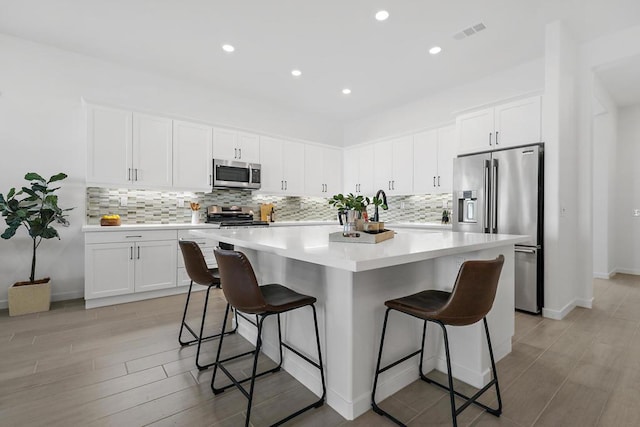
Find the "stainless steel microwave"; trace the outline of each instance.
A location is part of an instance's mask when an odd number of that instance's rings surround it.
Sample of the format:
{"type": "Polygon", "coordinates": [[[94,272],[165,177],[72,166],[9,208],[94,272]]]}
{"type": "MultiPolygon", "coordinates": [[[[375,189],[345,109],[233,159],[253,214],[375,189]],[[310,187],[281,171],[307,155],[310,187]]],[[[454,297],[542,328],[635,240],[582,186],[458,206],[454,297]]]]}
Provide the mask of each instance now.
{"type": "Polygon", "coordinates": [[[226,160],[218,159],[213,159],[213,188],[232,188],[249,189],[253,190],[261,188],[261,164],[249,163],[226,160]]]}

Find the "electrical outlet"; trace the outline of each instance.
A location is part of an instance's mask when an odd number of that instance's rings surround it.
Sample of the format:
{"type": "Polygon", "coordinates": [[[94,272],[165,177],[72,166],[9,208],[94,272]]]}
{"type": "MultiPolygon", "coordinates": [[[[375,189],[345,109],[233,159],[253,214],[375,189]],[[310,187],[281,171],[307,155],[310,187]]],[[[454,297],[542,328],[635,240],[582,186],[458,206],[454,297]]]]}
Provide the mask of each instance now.
{"type": "Polygon", "coordinates": [[[560,211],[560,215],[561,217],[565,217],[567,212],[567,208],[565,207],[561,207],[560,211]]]}
{"type": "Polygon", "coordinates": [[[640,209],[634,209],[633,212],[633,216],[635,217],[639,217],[640,215],[640,209]]]}
{"type": "Polygon", "coordinates": [[[405,203],[403,200],[400,205],[400,207],[403,211],[405,208],[405,203]]]}
{"type": "Polygon", "coordinates": [[[127,196],[121,196],[120,199],[120,206],[122,207],[126,207],[128,204],[128,200],[127,196]]]}
{"type": "Polygon", "coordinates": [[[177,201],[177,207],[182,208],[184,207],[184,199],[180,198],[178,198],[177,201]]]}

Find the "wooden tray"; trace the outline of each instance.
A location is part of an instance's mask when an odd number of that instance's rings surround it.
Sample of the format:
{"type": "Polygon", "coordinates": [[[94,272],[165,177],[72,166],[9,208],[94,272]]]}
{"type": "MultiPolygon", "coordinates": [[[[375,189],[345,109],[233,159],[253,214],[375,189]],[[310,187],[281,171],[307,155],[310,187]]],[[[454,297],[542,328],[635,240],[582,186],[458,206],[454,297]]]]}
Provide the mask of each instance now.
{"type": "Polygon", "coordinates": [[[356,237],[345,237],[342,232],[337,232],[329,234],[329,241],[332,242],[363,243],[373,244],[377,243],[393,238],[396,233],[392,230],[384,230],[377,233],[368,233],[363,231],[359,231],[355,232],[356,237]]]}
{"type": "Polygon", "coordinates": [[[103,226],[120,226],[121,224],[121,220],[120,218],[116,219],[101,218],[100,221],[100,225],[103,226]]]}

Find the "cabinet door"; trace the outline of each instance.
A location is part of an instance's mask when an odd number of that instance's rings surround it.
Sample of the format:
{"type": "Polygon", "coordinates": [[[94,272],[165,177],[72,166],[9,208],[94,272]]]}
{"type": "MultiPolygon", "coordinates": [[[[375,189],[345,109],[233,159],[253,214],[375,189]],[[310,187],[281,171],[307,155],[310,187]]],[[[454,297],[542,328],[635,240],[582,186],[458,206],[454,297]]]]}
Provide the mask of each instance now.
{"type": "Polygon", "coordinates": [[[238,149],[237,132],[230,130],[217,128],[213,128],[213,155],[215,159],[235,160],[239,161],[240,157],[239,158],[240,153],[238,149]]]}
{"type": "Polygon", "coordinates": [[[212,187],[212,177],[211,173],[212,167],[212,130],[210,127],[181,121],[173,121],[173,187],[182,188],[192,191],[210,191],[212,187]]]}
{"type": "Polygon", "coordinates": [[[414,135],[413,140],[414,155],[413,159],[414,171],[414,194],[430,194],[436,192],[438,172],[438,130],[429,130],[431,131],[422,132],[414,135]]]}
{"type": "Polygon", "coordinates": [[[358,157],[359,187],[359,193],[365,195],[369,195],[373,196],[377,188],[375,188],[374,177],[374,148],[371,144],[360,148],[358,157]]]}
{"type": "Polygon", "coordinates": [[[359,176],[360,154],[360,147],[345,149],[343,153],[343,174],[344,178],[343,193],[346,194],[352,193],[356,195],[359,191],[359,176]]]}
{"type": "Polygon", "coordinates": [[[532,98],[521,100],[498,106],[495,109],[496,148],[541,142],[541,97],[537,96],[532,98]]]}
{"type": "Polygon", "coordinates": [[[304,145],[300,143],[288,141],[283,141],[282,146],[282,152],[283,156],[282,165],[284,184],[284,192],[289,195],[300,195],[304,193],[304,145]]]}
{"type": "Polygon", "coordinates": [[[177,262],[176,251],[177,245],[176,240],[160,241],[137,242],[134,253],[135,263],[135,292],[147,291],[175,287],[176,283],[177,262]]]}
{"type": "Polygon", "coordinates": [[[307,144],[305,146],[305,160],[304,164],[305,174],[305,195],[310,196],[324,196],[324,162],[324,151],[323,147],[307,144]]]}
{"type": "Polygon", "coordinates": [[[494,109],[490,108],[462,115],[457,117],[456,121],[458,144],[458,152],[464,153],[489,150],[494,148],[495,137],[494,132],[494,109]]]}
{"type": "Polygon", "coordinates": [[[238,137],[239,156],[240,160],[245,162],[252,163],[260,163],[260,159],[259,136],[255,134],[248,133],[242,132],[238,132],[238,137]]]}
{"type": "Polygon", "coordinates": [[[413,190],[413,141],[411,135],[393,140],[392,149],[392,173],[391,194],[411,194],[413,190]]]}
{"type": "Polygon", "coordinates": [[[118,243],[91,244],[85,245],[85,299],[89,299],[134,293],[134,242],[118,243]]]}
{"type": "Polygon", "coordinates": [[[131,179],[132,157],[132,113],[127,111],[90,105],[87,109],[87,137],[88,141],[87,152],[88,158],[87,183],[127,185],[131,179]]]}
{"type": "Polygon", "coordinates": [[[134,113],[133,118],[133,155],[134,183],[139,187],[162,187],[166,188],[172,186],[172,120],[160,117],[134,113]]]}
{"type": "Polygon", "coordinates": [[[388,193],[391,191],[391,182],[393,178],[393,140],[377,143],[373,146],[374,154],[374,163],[375,167],[373,172],[374,180],[374,189],[381,189],[388,193]]]}
{"type": "Polygon", "coordinates": [[[261,175],[261,192],[276,194],[281,194],[284,190],[283,168],[282,145],[282,141],[278,139],[260,136],[260,143],[261,175]]]}
{"type": "Polygon", "coordinates": [[[453,160],[455,156],[455,126],[450,126],[448,127],[444,127],[437,130],[438,149],[437,152],[437,178],[436,182],[437,186],[437,193],[452,193],[453,165],[453,160]]]}
{"type": "Polygon", "coordinates": [[[324,197],[330,197],[341,192],[342,187],[343,155],[342,150],[330,148],[324,148],[324,180],[325,186],[324,197]]]}

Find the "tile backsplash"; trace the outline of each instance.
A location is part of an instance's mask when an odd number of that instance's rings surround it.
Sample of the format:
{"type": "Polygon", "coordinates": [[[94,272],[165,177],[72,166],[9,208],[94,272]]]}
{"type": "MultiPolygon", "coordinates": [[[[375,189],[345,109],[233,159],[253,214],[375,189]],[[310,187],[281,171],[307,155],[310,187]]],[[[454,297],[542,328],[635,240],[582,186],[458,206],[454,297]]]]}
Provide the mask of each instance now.
{"type": "MultiPolygon", "coordinates": [[[[123,224],[158,223],[162,224],[177,223],[189,223],[191,219],[190,202],[197,202],[203,207],[200,211],[201,221],[205,220],[205,207],[211,205],[227,206],[234,205],[252,207],[258,220],[260,203],[274,203],[276,221],[323,221],[336,219],[336,210],[328,204],[328,198],[312,197],[294,197],[254,194],[250,191],[229,189],[215,190],[210,193],[195,192],[161,191],[88,187],[86,191],[86,222],[90,225],[98,225],[101,215],[110,214],[119,214],[123,224]]],[[[391,196],[387,198],[389,210],[380,212],[380,220],[390,222],[440,222],[443,209],[451,209],[452,197],[450,193],[410,196],[391,196]]],[[[368,213],[373,216],[373,206],[368,213]]]]}

